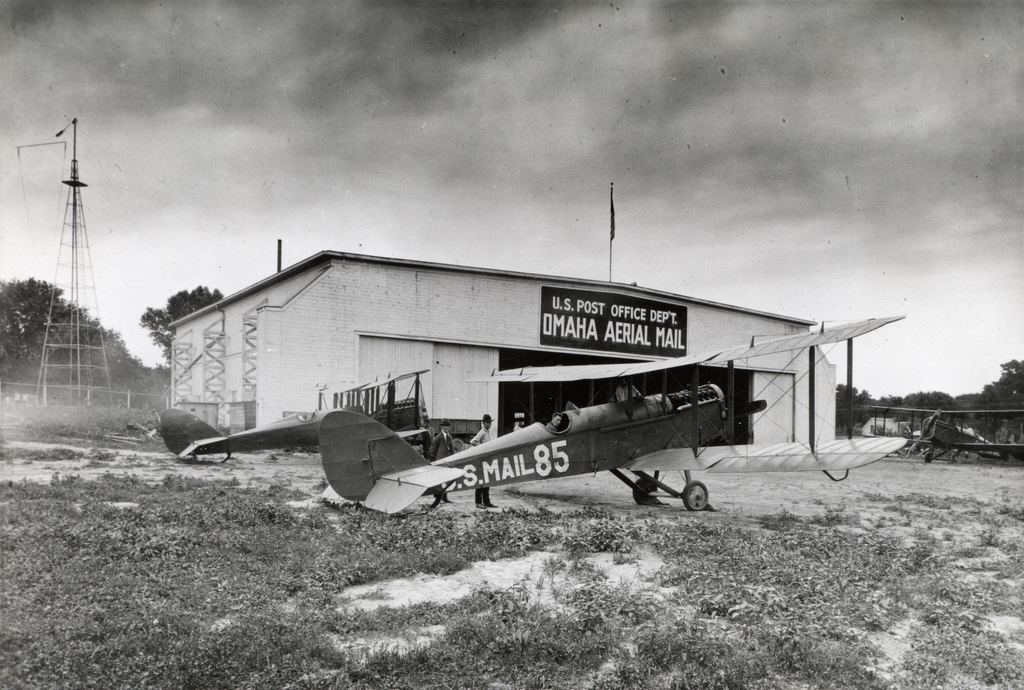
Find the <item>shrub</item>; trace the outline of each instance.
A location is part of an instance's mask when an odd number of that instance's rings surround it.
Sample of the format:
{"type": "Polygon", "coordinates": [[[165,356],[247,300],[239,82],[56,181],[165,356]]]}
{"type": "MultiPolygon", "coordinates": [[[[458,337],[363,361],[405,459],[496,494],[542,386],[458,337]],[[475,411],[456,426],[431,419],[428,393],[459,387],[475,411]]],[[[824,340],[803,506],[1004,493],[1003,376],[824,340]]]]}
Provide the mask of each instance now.
{"type": "Polygon", "coordinates": [[[572,559],[583,553],[599,553],[603,552],[624,553],[632,552],[645,538],[648,528],[647,524],[632,518],[616,518],[606,514],[598,514],[598,516],[575,521],[568,529],[563,541],[562,547],[572,559]]]}

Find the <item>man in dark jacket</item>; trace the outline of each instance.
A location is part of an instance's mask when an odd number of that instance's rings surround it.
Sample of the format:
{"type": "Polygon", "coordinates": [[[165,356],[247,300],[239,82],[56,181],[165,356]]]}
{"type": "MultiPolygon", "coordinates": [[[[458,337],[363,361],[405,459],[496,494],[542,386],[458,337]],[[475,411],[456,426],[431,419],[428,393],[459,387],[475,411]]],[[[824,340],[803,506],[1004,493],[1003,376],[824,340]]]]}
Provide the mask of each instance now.
{"type": "MultiPolygon", "coordinates": [[[[451,455],[455,452],[453,443],[453,439],[450,432],[451,428],[451,424],[449,420],[445,419],[440,422],[440,433],[435,436],[430,445],[428,457],[431,461],[439,461],[451,455]]],[[[451,502],[446,492],[442,492],[435,501],[434,506],[441,502],[449,503],[451,502]]]]}

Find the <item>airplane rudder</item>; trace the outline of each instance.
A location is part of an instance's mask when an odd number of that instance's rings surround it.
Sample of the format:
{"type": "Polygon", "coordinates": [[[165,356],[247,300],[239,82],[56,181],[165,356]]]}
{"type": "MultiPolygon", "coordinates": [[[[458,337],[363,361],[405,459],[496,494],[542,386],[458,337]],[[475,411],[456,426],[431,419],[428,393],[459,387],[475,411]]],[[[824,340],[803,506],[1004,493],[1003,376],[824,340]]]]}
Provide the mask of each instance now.
{"type": "Polygon", "coordinates": [[[334,410],[324,416],[319,426],[318,435],[322,463],[327,480],[336,493],[349,500],[362,501],[375,483],[369,452],[370,439],[381,439],[398,438],[397,434],[362,413],[340,410],[334,410]]]}
{"type": "Polygon", "coordinates": [[[206,438],[221,437],[220,432],[194,415],[183,410],[171,408],[160,413],[160,432],[166,446],[171,452],[178,454],[194,442],[206,438]]]}

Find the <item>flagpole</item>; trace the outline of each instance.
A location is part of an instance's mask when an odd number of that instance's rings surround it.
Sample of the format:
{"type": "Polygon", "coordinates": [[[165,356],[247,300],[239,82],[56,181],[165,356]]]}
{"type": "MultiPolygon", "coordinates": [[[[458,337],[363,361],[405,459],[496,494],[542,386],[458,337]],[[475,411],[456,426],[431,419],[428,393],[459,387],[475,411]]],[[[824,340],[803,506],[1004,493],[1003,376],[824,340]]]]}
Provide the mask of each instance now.
{"type": "Polygon", "coordinates": [[[609,252],[609,282],[612,282],[612,247],[615,234],[615,216],[613,195],[614,189],[614,184],[612,181],[610,189],[610,229],[609,252]]]}

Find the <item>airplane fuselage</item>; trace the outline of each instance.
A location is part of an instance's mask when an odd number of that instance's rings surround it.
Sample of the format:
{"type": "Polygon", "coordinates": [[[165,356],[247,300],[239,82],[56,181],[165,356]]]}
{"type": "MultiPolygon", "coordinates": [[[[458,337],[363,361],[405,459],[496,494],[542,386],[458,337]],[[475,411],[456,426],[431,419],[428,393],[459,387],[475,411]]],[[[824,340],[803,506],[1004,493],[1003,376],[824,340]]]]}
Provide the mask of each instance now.
{"type": "Polygon", "coordinates": [[[482,445],[461,451],[434,464],[463,469],[463,476],[444,490],[455,491],[584,474],[619,468],[634,458],[668,448],[694,447],[695,443],[705,444],[721,435],[724,403],[721,391],[715,386],[702,386],[699,411],[675,394],[666,400],[660,394],[563,412],[570,420],[567,429],[555,431],[551,426],[539,423],[520,429],[482,445]]]}

